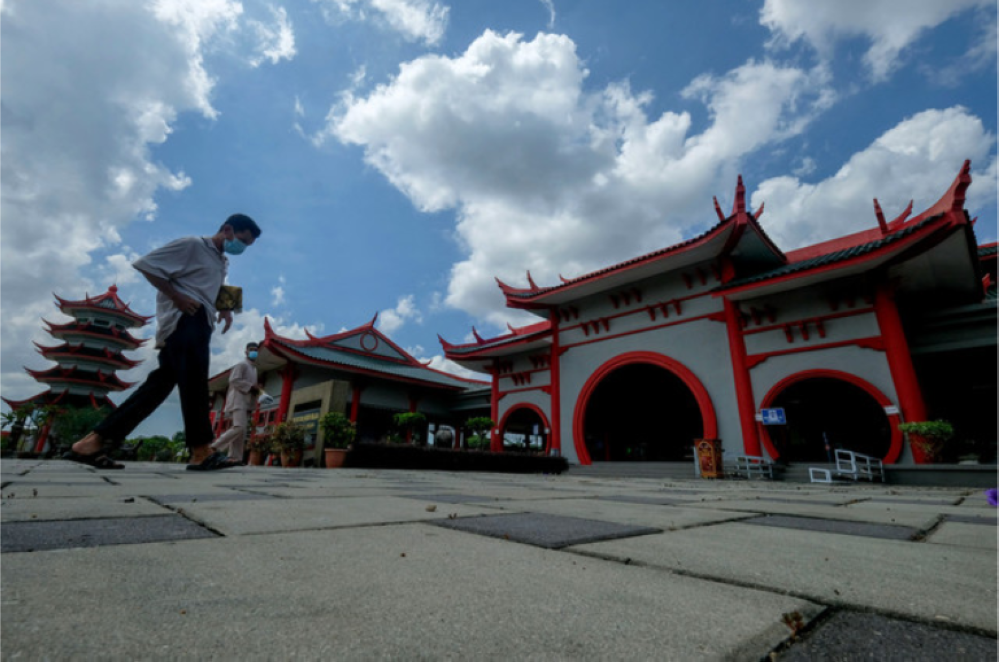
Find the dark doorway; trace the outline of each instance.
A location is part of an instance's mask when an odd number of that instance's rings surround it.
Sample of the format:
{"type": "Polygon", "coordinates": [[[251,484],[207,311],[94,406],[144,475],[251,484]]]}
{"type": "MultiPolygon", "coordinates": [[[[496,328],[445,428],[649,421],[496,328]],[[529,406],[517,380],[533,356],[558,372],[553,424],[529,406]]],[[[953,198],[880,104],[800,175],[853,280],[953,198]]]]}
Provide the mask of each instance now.
{"type": "Polygon", "coordinates": [[[692,457],[694,440],[703,436],[703,423],[700,409],[694,395],[681,379],[666,369],[654,365],[638,363],[624,366],[609,373],[595,388],[588,401],[585,415],[584,434],[591,461],[681,461],[692,457]]]}
{"type": "Polygon", "coordinates": [[[997,444],[998,432],[997,421],[998,383],[997,374],[998,358],[997,347],[995,346],[972,348],[918,355],[914,357],[915,366],[930,420],[944,419],[955,427],[955,436],[944,449],[942,462],[957,462],[966,457],[974,457],[982,464],[993,464],[997,462],[997,444]]]}
{"type": "Polygon", "coordinates": [[[886,456],[891,445],[891,426],[883,407],[865,390],[853,384],[833,378],[813,378],[794,383],[781,392],[769,407],[784,407],[787,425],[768,425],[767,430],[781,461],[796,462],[831,463],[836,449],[844,449],[879,458],[886,456]]]}
{"type": "Polygon", "coordinates": [[[547,441],[546,428],[543,420],[536,411],[526,407],[520,407],[512,412],[508,417],[502,431],[503,447],[504,451],[541,452],[545,450],[547,441]]]}

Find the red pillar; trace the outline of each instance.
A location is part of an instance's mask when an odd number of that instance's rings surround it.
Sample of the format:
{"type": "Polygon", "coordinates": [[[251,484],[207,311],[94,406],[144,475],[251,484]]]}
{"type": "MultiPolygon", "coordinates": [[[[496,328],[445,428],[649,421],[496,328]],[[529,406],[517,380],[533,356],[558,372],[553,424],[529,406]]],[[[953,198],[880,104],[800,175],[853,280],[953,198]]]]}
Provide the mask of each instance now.
{"type": "Polygon", "coordinates": [[[750,375],[747,366],[747,354],[737,305],[727,298],[723,298],[726,324],[729,341],[739,415],[743,439],[744,451],[747,455],[758,456],[762,454],[756,419],[756,408],[750,375]]]}
{"type": "Polygon", "coordinates": [[[353,384],[350,416],[351,423],[357,423],[360,403],[362,389],[361,385],[353,384]]]}
{"type": "MultiPolygon", "coordinates": [[[[875,300],[875,312],[884,343],[887,361],[896,392],[903,421],[912,422],[926,421],[927,413],[923,397],[917,379],[910,352],[893,294],[894,288],[892,284],[883,281],[876,289],[875,300]]],[[[919,463],[925,463],[927,459],[916,453],[915,460],[919,463]]]]}
{"type": "Polygon", "coordinates": [[[551,427],[550,448],[556,451],[556,455],[562,455],[561,450],[561,402],[560,357],[561,353],[559,331],[559,311],[553,307],[550,313],[552,336],[552,342],[550,360],[550,419],[551,427]]]}
{"type": "Polygon", "coordinates": [[[38,434],[35,450],[35,453],[41,454],[44,450],[48,436],[52,426],[51,421],[42,427],[38,434]]]}
{"type": "Polygon", "coordinates": [[[494,359],[492,369],[491,404],[491,418],[494,423],[490,431],[490,449],[494,452],[499,452],[503,448],[498,448],[499,444],[499,436],[496,432],[496,427],[499,423],[499,374],[499,363],[498,359],[494,359]]]}
{"type": "Polygon", "coordinates": [[[282,388],[278,410],[275,423],[279,423],[284,422],[289,411],[291,398],[295,376],[295,366],[291,363],[287,363],[282,370],[282,388]]]}

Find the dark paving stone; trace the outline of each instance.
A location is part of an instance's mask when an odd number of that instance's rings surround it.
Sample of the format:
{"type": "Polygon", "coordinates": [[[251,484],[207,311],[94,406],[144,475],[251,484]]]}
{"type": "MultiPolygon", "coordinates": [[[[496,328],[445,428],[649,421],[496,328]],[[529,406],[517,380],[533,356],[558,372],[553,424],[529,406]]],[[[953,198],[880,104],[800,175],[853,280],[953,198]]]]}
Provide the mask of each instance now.
{"type": "Polygon", "coordinates": [[[977,524],[997,526],[998,522],[997,518],[984,517],[968,515],[959,515],[949,514],[944,517],[945,521],[951,522],[977,524]]]}
{"type": "Polygon", "coordinates": [[[997,639],[973,634],[957,632],[869,613],[839,612],[776,656],[782,662],[844,662],[860,660],[930,661],[953,660],[968,660],[985,661],[998,659],[997,639]]]}
{"type": "Polygon", "coordinates": [[[654,528],[620,524],[579,518],[536,513],[518,513],[428,522],[434,525],[487,536],[520,542],[550,549],[559,549],[567,546],[657,533],[662,531],[654,528]]]}
{"type": "Polygon", "coordinates": [[[32,522],[6,522],[0,530],[0,553],[22,552],[156,542],[208,538],[217,537],[214,533],[178,515],[165,515],[145,517],[32,522]]]}
{"type": "Polygon", "coordinates": [[[150,499],[162,505],[171,504],[180,504],[198,502],[227,501],[237,501],[271,499],[276,498],[271,495],[261,494],[234,493],[232,494],[185,494],[163,495],[149,496],[150,499]]]}
{"type": "Polygon", "coordinates": [[[899,504],[918,505],[956,505],[960,500],[956,498],[948,499],[913,499],[885,497],[873,497],[866,500],[873,503],[899,504]]]}
{"type": "Polygon", "coordinates": [[[617,495],[615,496],[606,496],[598,497],[594,500],[613,501],[627,503],[655,505],[678,505],[691,504],[690,500],[686,500],[673,499],[665,497],[649,497],[637,496],[617,495]]]}
{"type": "Polygon", "coordinates": [[[419,494],[414,496],[406,495],[398,495],[407,498],[434,501],[442,503],[450,503],[454,504],[465,503],[470,503],[493,502],[498,500],[497,498],[478,495],[450,494],[445,494],[429,495],[419,494]]]}
{"type": "Polygon", "coordinates": [[[758,525],[859,536],[895,540],[912,540],[920,533],[920,529],[898,525],[887,525],[848,521],[780,515],[766,515],[759,517],[741,520],[742,524],[758,525]]]}

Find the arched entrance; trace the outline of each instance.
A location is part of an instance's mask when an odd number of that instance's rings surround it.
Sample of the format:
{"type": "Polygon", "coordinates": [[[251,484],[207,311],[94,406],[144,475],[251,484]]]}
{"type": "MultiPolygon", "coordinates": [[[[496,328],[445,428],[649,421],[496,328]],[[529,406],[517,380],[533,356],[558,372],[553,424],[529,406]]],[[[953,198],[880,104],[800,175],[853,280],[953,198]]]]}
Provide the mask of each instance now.
{"type": "Polygon", "coordinates": [[[589,464],[593,461],[679,461],[691,456],[694,439],[716,437],[717,429],[714,408],[704,387],[691,371],[677,361],[653,352],[633,352],[612,359],[597,369],[585,384],[577,401],[574,417],[574,443],[581,464],[589,464]]]}
{"type": "Polygon", "coordinates": [[[519,404],[506,412],[499,427],[504,451],[535,452],[548,452],[548,436],[549,424],[541,409],[534,405],[528,404],[519,404]]]}
{"type": "Polygon", "coordinates": [[[848,373],[826,370],[814,370],[793,375],[774,386],[764,399],[760,408],[784,408],[787,425],[761,425],[763,442],[771,456],[786,462],[821,463],[833,462],[835,449],[844,449],[879,458],[888,463],[897,460],[902,446],[902,436],[897,427],[898,416],[886,414],[885,407],[892,404],[880,391],[866,381],[848,373]]]}

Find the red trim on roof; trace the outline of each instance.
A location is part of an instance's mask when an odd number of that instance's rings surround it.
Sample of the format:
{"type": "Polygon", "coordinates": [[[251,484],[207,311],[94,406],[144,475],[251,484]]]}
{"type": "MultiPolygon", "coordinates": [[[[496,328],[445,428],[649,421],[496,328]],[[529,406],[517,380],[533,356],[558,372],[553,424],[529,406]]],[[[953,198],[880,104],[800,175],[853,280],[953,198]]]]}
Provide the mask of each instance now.
{"type": "Polygon", "coordinates": [[[154,316],[142,316],[131,309],[128,303],[121,300],[117,295],[118,287],[112,284],[104,294],[93,297],[86,295],[84,300],[67,300],[53,294],[57,300],[57,305],[62,311],[66,308],[77,309],[94,309],[104,312],[115,312],[136,322],[138,327],[144,326],[154,316]],[[111,301],[115,309],[110,309],[101,305],[104,301],[111,301]]]}

